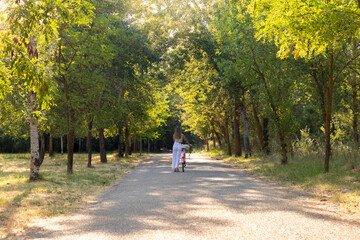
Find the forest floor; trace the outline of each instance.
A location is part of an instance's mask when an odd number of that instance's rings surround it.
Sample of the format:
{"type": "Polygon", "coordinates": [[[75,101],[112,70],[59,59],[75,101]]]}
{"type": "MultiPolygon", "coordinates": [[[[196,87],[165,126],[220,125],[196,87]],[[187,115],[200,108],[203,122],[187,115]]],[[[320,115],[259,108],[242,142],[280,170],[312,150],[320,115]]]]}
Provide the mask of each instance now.
{"type": "Polygon", "coordinates": [[[10,236],[15,236],[22,233],[25,227],[35,219],[66,215],[81,208],[88,200],[111,187],[113,183],[117,181],[127,174],[145,158],[137,155],[127,158],[117,158],[115,154],[108,154],[108,163],[104,164],[100,162],[99,154],[94,154],[92,160],[93,168],[87,168],[87,154],[74,154],[74,175],[67,175],[67,155],[56,155],[50,158],[46,157],[40,169],[41,180],[29,183],[29,154],[0,154],[0,239],[10,236]]]}
{"type": "Polygon", "coordinates": [[[357,239],[360,234],[360,223],[358,218],[340,211],[338,207],[327,201],[321,201],[302,191],[296,191],[290,188],[268,180],[263,180],[243,170],[234,167],[224,161],[212,158],[199,154],[192,154],[185,172],[176,173],[171,170],[171,154],[153,154],[112,187],[90,201],[84,208],[69,215],[37,219],[31,223],[26,230],[8,239],[193,239],[351,239],[357,239]]]}

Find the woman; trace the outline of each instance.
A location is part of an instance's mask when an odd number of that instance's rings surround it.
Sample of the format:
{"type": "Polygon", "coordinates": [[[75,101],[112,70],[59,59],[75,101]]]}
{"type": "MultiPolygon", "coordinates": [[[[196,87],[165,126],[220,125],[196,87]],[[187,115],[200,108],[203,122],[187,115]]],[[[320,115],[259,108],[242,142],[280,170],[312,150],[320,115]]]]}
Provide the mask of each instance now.
{"type": "Polygon", "coordinates": [[[189,146],[190,144],[184,135],[182,134],[181,129],[180,127],[176,127],[175,130],[173,137],[174,142],[173,149],[173,155],[172,164],[172,168],[174,172],[179,172],[179,162],[181,154],[181,144],[184,139],[189,146]]]}

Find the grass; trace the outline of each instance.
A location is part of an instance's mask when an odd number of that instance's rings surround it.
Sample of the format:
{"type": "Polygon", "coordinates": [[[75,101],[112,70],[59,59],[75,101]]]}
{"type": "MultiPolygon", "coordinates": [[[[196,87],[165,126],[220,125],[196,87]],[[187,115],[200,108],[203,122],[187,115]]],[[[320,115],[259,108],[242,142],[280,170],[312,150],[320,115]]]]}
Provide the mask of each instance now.
{"type": "Polygon", "coordinates": [[[296,189],[302,190],[312,194],[316,198],[320,200],[334,202],[340,205],[341,209],[345,212],[360,215],[360,163],[358,155],[353,155],[349,158],[349,154],[338,152],[334,153],[330,163],[330,169],[329,173],[323,173],[323,158],[321,154],[311,154],[294,156],[289,159],[288,165],[280,165],[280,155],[274,154],[270,156],[256,155],[246,159],[243,157],[230,157],[221,150],[214,150],[205,153],[217,159],[222,159],[234,166],[248,171],[257,176],[276,181],[296,189]]]}
{"type": "Polygon", "coordinates": [[[40,169],[40,180],[29,183],[29,154],[0,154],[0,239],[23,230],[26,226],[34,218],[44,218],[69,213],[80,208],[82,204],[106,189],[126,174],[146,157],[134,156],[127,158],[117,158],[114,154],[108,155],[108,163],[104,164],[100,162],[100,157],[97,155],[93,155],[93,164],[94,168],[87,168],[87,154],[75,154],[74,159],[74,174],[69,176],[66,172],[67,164],[67,155],[57,155],[51,158],[46,157],[40,169]]]}

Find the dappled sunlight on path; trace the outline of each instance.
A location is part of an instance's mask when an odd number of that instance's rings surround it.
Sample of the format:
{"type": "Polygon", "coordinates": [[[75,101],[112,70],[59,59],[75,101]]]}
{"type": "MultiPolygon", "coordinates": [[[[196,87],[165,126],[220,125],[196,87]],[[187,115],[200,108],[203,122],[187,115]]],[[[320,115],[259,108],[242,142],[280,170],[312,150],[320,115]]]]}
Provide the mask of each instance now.
{"type": "Polygon", "coordinates": [[[218,160],[214,160],[198,154],[192,154],[185,172],[175,173],[171,171],[171,154],[154,154],[141,165],[136,168],[120,182],[112,188],[91,202],[86,210],[70,215],[37,222],[29,229],[27,235],[19,238],[34,239],[356,239],[360,234],[360,225],[337,216],[335,212],[325,211],[308,201],[308,196],[285,189],[275,184],[258,180],[244,172],[240,170],[232,168],[218,160]]]}

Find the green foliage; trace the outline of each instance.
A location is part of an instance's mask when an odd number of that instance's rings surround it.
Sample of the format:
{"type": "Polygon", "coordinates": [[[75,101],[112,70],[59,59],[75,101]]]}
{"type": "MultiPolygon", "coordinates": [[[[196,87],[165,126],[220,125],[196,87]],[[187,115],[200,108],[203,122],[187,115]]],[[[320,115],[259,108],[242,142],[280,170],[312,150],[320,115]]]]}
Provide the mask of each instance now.
{"type": "Polygon", "coordinates": [[[345,42],[355,34],[359,34],[359,19],[360,9],[355,1],[346,1],[342,0],[330,1],[320,1],[316,0],[306,1],[297,0],[285,1],[277,1],[268,0],[264,1],[253,1],[248,10],[254,13],[255,21],[258,31],[257,38],[261,40],[271,39],[280,47],[279,56],[285,57],[294,52],[294,57],[305,57],[310,58],[317,55],[326,54],[329,49],[343,49],[345,42]]]}

